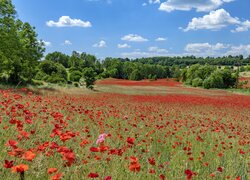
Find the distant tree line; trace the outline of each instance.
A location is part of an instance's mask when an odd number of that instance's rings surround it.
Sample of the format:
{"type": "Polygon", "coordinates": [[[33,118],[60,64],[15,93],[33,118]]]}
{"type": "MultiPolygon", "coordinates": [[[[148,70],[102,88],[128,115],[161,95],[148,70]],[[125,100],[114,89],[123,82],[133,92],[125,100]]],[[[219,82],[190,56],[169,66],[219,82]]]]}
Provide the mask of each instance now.
{"type": "Polygon", "coordinates": [[[96,79],[107,78],[111,77],[114,78],[134,80],[150,79],[153,80],[160,78],[176,78],[183,81],[188,85],[205,87],[206,88],[224,88],[233,87],[237,81],[237,75],[238,71],[233,70],[233,66],[239,66],[239,71],[250,70],[250,66],[245,66],[250,64],[250,56],[245,58],[241,55],[237,56],[213,57],[208,57],[204,58],[192,56],[176,57],[159,57],[131,59],[125,58],[114,58],[108,57],[102,61],[98,60],[94,55],[73,51],[70,56],[60,52],[54,52],[47,54],[44,58],[44,54],[45,49],[42,41],[38,39],[34,28],[28,22],[23,22],[16,17],[16,12],[11,0],[0,0],[0,83],[18,84],[46,82],[64,84],[71,84],[78,86],[84,82],[88,88],[92,89],[96,79]],[[223,66],[227,66],[225,69],[223,66]]]}
{"type": "Polygon", "coordinates": [[[145,64],[156,64],[164,66],[170,66],[177,65],[181,67],[192,66],[190,65],[199,64],[203,65],[208,64],[208,65],[225,66],[242,66],[249,65],[250,63],[250,56],[249,56],[246,58],[243,57],[243,55],[234,56],[228,55],[230,56],[216,57],[204,57],[187,56],[179,57],[161,57],[143,58],[139,58],[134,60],[135,62],[139,62],[145,64]]]}

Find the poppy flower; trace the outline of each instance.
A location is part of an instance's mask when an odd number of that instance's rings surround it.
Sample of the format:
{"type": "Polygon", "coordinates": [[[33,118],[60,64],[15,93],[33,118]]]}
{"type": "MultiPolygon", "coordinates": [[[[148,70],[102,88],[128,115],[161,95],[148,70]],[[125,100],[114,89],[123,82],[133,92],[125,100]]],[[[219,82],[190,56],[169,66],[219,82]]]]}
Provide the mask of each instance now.
{"type": "Polygon", "coordinates": [[[12,168],[14,163],[14,161],[11,161],[5,160],[4,167],[7,168],[12,168]]]}
{"type": "Polygon", "coordinates": [[[36,154],[35,154],[31,151],[26,151],[23,155],[23,159],[24,159],[28,161],[32,161],[36,156],[36,154]]]}
{"type": "Polygon", "coordinates": [[[95,173],[89,173],[88,176],[90,178],[98,178],[99,176],[99,174],[95,173]]]}
{"type": "Polygon", "coordinates": [[[56,168],[49,168],[47,171],[48,174],[52,174],[58,171],[58,169],[56,168]]]}
{"type": "Polygon", "coordinates": [[[131,156],[130,159],[130,166],[129,167],[130,171],[135,172],[139,172],[141,167],[138,161],[138,158],[131,156]]]}
{"type": "Polygon", "coordinates": [[[59,173],[57,174],[56,174],[52,177],[50,178],[53,180],[60,180],[62,178],[63,174],[64,173],[59,173]]]}
{"type": "Polygon", "coordinates": [[[127,141],[128,144],[132,144],[133,146],[135,139],[136,138],[132,138],[128,137],[126,141],[127,141]]]}
{"type": "Polygon", "coordinates": [[[17,172],[21,173],[28,170],[29,169],[28,165],[22,164],[15,166],[12,167],[12,172],[17,172]]]}

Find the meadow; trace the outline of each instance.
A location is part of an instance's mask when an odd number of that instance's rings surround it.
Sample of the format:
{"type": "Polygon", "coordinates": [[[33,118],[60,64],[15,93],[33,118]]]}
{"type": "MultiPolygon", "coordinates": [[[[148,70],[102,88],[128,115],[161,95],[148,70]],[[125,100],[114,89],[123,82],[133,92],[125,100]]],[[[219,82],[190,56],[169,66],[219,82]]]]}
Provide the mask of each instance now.
{"type": "Polygon", "coordinates": [[[32,180],[37,179],[98,179],[102,180],[121,179],[158,179],[162,180],[183,179],[226,179],[245,180],[249,179],[250,167],[250,96],[231,93],[223,90],[209,90],[187,87],[182,84],[169,79],[153,81],[135,81],[108,79],[99,81],[95,85],[95,91],[80,89],[68,89],[51,91],[47,90],[33,90],[24,88],[18,90],[10,89],[0,90],[0,149],[0,177],[5,180],[22,179],[32,180]]]}

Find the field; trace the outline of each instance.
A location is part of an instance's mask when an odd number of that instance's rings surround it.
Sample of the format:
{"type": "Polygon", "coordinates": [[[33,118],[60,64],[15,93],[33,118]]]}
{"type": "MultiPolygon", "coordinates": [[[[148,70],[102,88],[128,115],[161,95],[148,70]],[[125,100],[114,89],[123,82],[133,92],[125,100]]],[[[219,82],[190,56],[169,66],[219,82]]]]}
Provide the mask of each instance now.
{"type": "Polygon", "coordinates": [[[76,90],[66,89],[61,91],[41,90],[31,91],[27,89],[15,90],[0,90],[0,133],[1,137],[0,146],[0,178],[6,180],[19,179],[83,179],[94,178],[103,180],[118,179],[158,179],[162,180],[183,179],[230,179],[245,180],[249,179],[250,167],[250,96],[234,94],[224,90],[208,90],[186,87],[172,80],[143,81],[139,82],[110,79],[97,82],[94,92],[81,89],[76,90]]]}

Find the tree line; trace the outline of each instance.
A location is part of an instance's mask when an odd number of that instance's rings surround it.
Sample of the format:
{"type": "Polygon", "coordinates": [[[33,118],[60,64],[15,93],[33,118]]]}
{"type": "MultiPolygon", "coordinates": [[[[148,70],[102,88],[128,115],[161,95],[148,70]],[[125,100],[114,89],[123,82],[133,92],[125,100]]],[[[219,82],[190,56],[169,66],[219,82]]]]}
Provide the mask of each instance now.
{"type": "Polygon", "coordinates": [[[1,83],[14,84],[18,84],[46,82],[64,84],[73,84],[77,87],[83,81],[87,87],[92,89],[96,79],[107,78],[111,77],[114,78],[134,80],[150,79],[153,80],[160,78],[176,78],[184,82],[189,85],[196,86],[201,86],[207,88],[226,88],[236,86],[238,71],[233,70],[231,66],[241,66],[240,70],[250,69],[250,66],[244,66],[250,64],[250,56],[245,58],[241,55],[237,56],[213,57],[207,57],[205,58],[192,56],[178,57],[159,57],[131,59],[125,58],[114,58],[108,57],[101,61],[97,59],[94,55],[73,51],[70,56],[61,52],[53,52],[48,54],[44,57],[45,50],[43,41],[39,40],[36,33],[35,28],[28,23],[16,18],[16,12],[11,0],[0,0],[0,79],[1,83]],[[227,69],[219,68],[222,66],[227,66],[227,69]]]}

